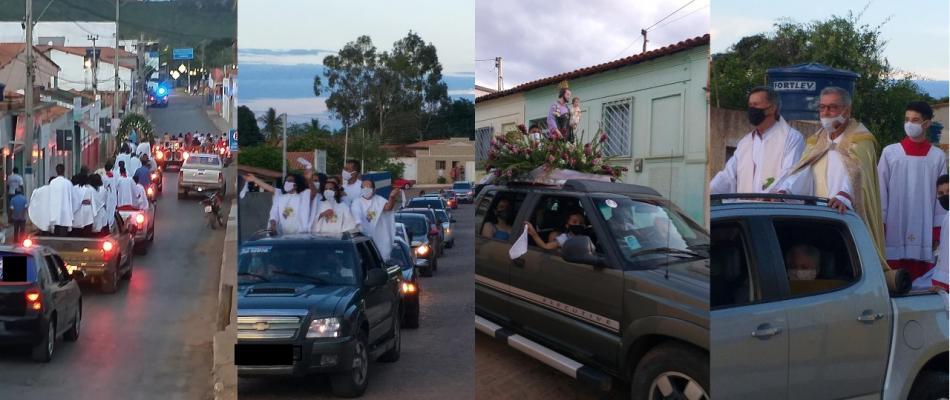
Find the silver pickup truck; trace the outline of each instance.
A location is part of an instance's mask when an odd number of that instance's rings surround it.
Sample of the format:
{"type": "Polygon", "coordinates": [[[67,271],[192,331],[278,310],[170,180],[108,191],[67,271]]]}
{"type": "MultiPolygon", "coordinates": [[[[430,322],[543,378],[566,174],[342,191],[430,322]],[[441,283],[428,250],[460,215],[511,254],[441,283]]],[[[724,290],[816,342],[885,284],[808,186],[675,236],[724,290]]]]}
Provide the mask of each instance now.
{"type": "Polygon", "coordinates": [[[197,192],[218,191],[223,197],[226,187],[226,182],[224,177],[223,164],[219,156],[215,154],[197,153],[199,154],[189,154],[179,170],[178,193],[178,199],[184,198],[192,191],[197,192]]]}
{"type": "Polygon", "coordinates": [[[828,207],[825,199],[771,195],[782,202],[731,201],[748,195],[713,196],[711,211],[711,397],[722,399],[899,399],[944,399],[948,397],[948,315],[946,297],[933,291],[910,292],[910,283],[902,270],[885,272],[864,222],[853,211],[842,214],[828,207]]]}

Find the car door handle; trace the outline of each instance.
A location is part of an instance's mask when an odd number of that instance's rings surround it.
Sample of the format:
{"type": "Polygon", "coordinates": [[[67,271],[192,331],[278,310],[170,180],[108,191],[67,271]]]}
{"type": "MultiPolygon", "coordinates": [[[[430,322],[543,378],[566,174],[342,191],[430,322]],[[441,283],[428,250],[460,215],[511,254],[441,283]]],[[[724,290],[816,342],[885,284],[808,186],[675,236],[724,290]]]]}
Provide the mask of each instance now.
{"type": "Polygon", "coordinates": [[[876,313],[872,310],[864,310],[862,314],[856,319],[861,322],[872,323],[883,318],[885,314],[881,313],[876,313]]]}
{"type": "Polygon", "coordinates": [[[773,336],[777,335],[781,332],[781,328],[773,327],[769,324],[762,324],[755,330],[751,333],[751,336],[762,339],[767,339],[773,336]]]}

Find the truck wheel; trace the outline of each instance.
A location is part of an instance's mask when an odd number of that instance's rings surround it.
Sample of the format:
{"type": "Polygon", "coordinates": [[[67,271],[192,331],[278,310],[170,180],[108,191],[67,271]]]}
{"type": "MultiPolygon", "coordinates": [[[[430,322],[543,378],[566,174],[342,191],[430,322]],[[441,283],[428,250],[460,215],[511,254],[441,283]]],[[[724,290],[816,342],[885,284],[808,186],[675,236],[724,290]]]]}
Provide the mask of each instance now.
{"type": "Polygon", "coordinates": [[[47,363],[51,361],[55,348],[56,327],[55,322],[56,315],[55,313],[50,316],[51,320],[46,325],[46,335],[42,341],[33,347],[31,357],[34,361],[39,362],[47,363]]]}
{"type": "Polygon", "coordinates": [[[341,397],[353,398],[362,396],[366,389],[368,382],[368,373],[369,359],[366,333],[362,332],[359,336],[354,346],[353,363],[351,370],[331,376],[331,389],[334,395],[341,397]]]}
{"type": "MultiPolygon", "coordinates": [[[[117,270],[113,270],[108,276],[103,276],[101,279],[101,290],[106,293],[112,294],[118,292],[118,286],[119,278],[117,270]]],[[[115,267],[118,268],[118,266],[115,267]]]]}
{"type": "Polygon", "coordinates": [[[393,337],[394,343],[393,348],[388,351],[379,357],[379,361],[390,363],[398,361],[401,353],[401,328],[400,319],[397,313],[397,315],[393,317],[393,337]]]}
{"type": "Polygon", "coordinates": [[[908,398],[914,400],[930,400],[945,399],[950,396],[948,386],[950,386],[950,379],[947,372],[939,371],[929,370],[923,372],[915,381],[908,398]]]}
{"type": "Polygon", "coordinates": [[[122,279],[125,280],[130,280],[132,276],[133,270],[133,259],[130,255],[127,259],[126,264],[127,268],[125,273],[123,275],[122,279]]]}
{"type": "Polygon", "coordinates": [[[79,339],[80,331],[82,314],[81,307],[81,302],[80,302],[77,309],[73,324],[69,330],[64,333],[64,339],[67,341],[74,342],[79,339]]]}
{"type": "Polygon", "coordinates": [[[631,380],[631,400],[647,400],[659,398],[685,398],[701,400],[709,400],[709,367],[708,354],[682,344],[669,343],[660,345],[647,353],[638,363],[631,380]]]}

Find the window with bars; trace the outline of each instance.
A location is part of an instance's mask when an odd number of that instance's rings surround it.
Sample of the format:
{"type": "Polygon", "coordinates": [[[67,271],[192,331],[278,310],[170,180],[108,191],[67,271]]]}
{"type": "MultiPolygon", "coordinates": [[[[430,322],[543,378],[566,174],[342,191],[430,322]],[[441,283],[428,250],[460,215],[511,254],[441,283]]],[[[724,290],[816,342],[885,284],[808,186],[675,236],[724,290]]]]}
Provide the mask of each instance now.
{"type": "Polygon", "coordinates": [[[548,129],[547,128],[547,119],[548,118],[544,117],[543,118],[539,118],[535,119],[529,121],[529,123],[526,128],[530,129],[533,126],[537,125],[541,130],[541,132],[546,134],[548,129]]]}
{"type": "Polygon", "coordinates": [[[604,153],[608,156],[631,156],[632,118],[632,98],[608,102],[603,104],[602,113],[602,127],[607,136],[607,140],[604,144],[604,153]]]}
{"type": "Polygon", "coordinates": [[[485,127],[475,129],[476,151],[476,160],[479,161],[487,160],[491,141],[493,134],[493,127],[485,127]]]}

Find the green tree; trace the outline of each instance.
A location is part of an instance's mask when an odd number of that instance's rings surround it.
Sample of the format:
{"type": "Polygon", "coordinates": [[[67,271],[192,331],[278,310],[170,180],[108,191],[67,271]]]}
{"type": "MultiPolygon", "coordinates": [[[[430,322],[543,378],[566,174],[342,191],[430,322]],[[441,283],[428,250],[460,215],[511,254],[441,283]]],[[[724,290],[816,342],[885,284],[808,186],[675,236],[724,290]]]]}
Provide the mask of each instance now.
{"type": "Polygon", "coordinates": [[[246,106],[238,106],[238,137],[239,147],[243,150],[244,148],[254,146],[264,141],[264,138],[261,133],[253,112],[246,106]]]}
{"type": "Polygon", "coordinates": [[[278,115],[274,108],[268,108],[268,110],[257,120],[263,124],[262,134],[264,134],[267,142],[272,145],[276,145],[280,142],[283,132],[283,120],[278,115]]]}
{"type": "Polygon", "coordinates": [[[473,133],[475,109],[473,101],[465,99],[455,99],[437,110],[432,117],[432,120],[423,136],[427,139],[457,137],[466,137],[473,133]]]}
{"type": "Polygon", "coordinates": [[[862,13],[849,12],[846,16],[833,16],[827,19],[805,23],[782,21],[774,23],[774,32],[744,37],[723,53],[713,55],[712,82],[713,106],[734,109],[746,109],[747,93],[752,87],[766,83],[765,73],[768,68],[813,62],[856,72],[860,75],[856,83],[853,99],[853,116],[866,125],[876,136],[881,147],[899,140],[903,135],[903,109],[909,101],[929,99],[907,74],[899,75],[894,72],[882,52],[887,42],[881,38],[881,28],[885,21],[878,25],[869,25],[861,22],[862,13]]]}
{"type": "Polygon", "coordinates": [[[282,167],[281,150],[273,146],[270,146],[262,143],[257,145],[244,148],[238,153],[238,165],[262,168],[274,171],[281,171],[282,167]]]}
{"type": "Polygon", "coordinates": [[[144,115],[136,113],[129,113],[123,117],[120,123],[116,137],[117,143],[123,143],[128,140],[130,134],[134,129],[139,143],[154,141],[154,132],[152,124],[144,115]]]}
{"type": "Polygon", "coordinates": [[[372,69],[376,66],[376,49],[369,36],[363,35],[355,41],[347,43],[337,54],[327,56],[323,59],[325,84],[319,75],[314,77],[313,88],[314,95],[319,97],[324,91],[329,93],[326,102],[328,108],[343,124],[345,132],[363,118],[363,103],[366,97],[372,69]]]}

